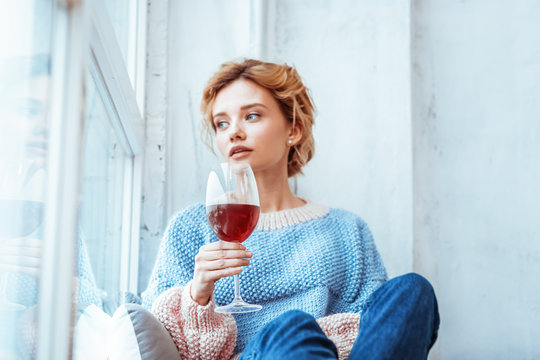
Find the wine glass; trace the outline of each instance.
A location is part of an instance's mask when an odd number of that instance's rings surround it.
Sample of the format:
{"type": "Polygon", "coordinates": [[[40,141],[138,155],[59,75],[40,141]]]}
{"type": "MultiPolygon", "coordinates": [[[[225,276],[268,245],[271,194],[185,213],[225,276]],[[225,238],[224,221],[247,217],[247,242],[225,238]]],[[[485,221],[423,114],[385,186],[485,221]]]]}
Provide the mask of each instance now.
{"type": "MultiPolygon", "coordinates": [[[[43,202],[39,201],[26,200],[23,198],[31,198],[32,191],[28,187],[29,182],[36,169],[36,167],[33,161],[28,161],[2,158],[0,161],[0,243],[7,244],[11,241],[16,242],[18,238],[23,238],[36,233],[40,228],[43,218],[43,202]]],[[[25,305],[14,303],[9,301],[6,294],[9,277],[9,271],[0,269],[0,309],[5,310],[21,310],[25,309],[25,305]]],[[[2,257],[6,258],[16,254],[2,253],[2,257]]]]}
{"type": "MultiPolygon", "coordinates": [[[[206,194],[206,213],[212,229],[221,240],[241,243],[251,235],[258,221],[260,209],[257,186],[253,172],[248,163],[222,163],[214,166],[209,175],[206,194]]],[[[258,311],[262,309],[262,305],[249,304],[243,301],[240,294],[240,281],[238,273],[234,277],[234,299],[229,305],[217,307],[214,311],[222,313],[242,313],[258,311]]]]}
{"type": "MultiPolygon", "coordinates": [[[[12,239],[22,238],[30,235],[36,232],[42,223],[43,206],[43,202],[24,200],[4,199],[0,201],[0,242],[6,242],[12,239]]],[[[6,292],[9,273],[3,270],[0,274],[0,309],[9,310],[21,310],[26,309],[24,305],[12,302],[7,297],[6,292]]],[[[8,254],[3,256],[10,256],[8,254]]]]}

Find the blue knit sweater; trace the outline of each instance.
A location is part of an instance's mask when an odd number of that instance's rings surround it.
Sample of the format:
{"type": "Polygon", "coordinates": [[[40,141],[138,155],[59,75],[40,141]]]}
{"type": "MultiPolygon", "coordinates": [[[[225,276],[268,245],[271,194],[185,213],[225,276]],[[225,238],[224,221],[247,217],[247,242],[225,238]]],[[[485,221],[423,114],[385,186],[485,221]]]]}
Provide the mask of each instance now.
{"type": "MultiPolygon", "coordinates": [[[[311,314],[316,318],[338,313],[348,312],[359,313],[371,293],[387,279],[386,272],[374,243],[370,230],[364,221],[357,216],[344,210],[333,209],[310,202],[302,207],[273,213],[262,213],[255,231],[243,244],[253,253],[250,265],[244,268],[240,276],[242,297],[246,302],[263,305],[260,312],[235,315],[238,331],[236,352],[240,352],[255,333],[268,322],[288,310],[299,309],[311,314]]],[[[192,278],[194,271],[194,259],[200,247],[206,243],[218,240],[208,224],[203,204],[198,204],[187,208],[172,219],[162,242],[158,258],[148,288],[143,295],[143,305],[149,309],[158,295],[173,286],[185,286],[192,278]]],[[[214,294],[218,305],[228,304],[234,296],[232,276],[216,281],[214,294]]]]}

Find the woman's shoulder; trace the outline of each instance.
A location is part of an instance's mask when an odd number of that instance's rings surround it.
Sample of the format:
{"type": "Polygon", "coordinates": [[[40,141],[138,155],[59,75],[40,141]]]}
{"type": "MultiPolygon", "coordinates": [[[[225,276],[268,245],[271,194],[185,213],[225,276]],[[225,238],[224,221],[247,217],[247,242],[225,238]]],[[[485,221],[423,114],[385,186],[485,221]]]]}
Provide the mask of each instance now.
{"type": "Polygon", "coordinates": [[[205,212],[205,207],[203,203],[197,202],[199,203],[194,203],[189,205],[182,208],[176,212],[175,217],[183,217],[187,218],[195,216],[196,217],[205,212]]]}
{"type": "Polygon", "coordinates": [[[335,207],[329,207],[329,215],[333,220],[345,223],[350,223],[355,225],[361,227],[367,226],[367,224],[363,218],[354,212],[346,209],[335,207]]]}
{"type": "Polygon", "coordinates": [[[205,206],[201,203],[196,203],[187,206],[176,212],[172,216],[169,221],[168,229],[176,229],[182,227],[197,228],[197,225],[206,225],[205,206]]]}

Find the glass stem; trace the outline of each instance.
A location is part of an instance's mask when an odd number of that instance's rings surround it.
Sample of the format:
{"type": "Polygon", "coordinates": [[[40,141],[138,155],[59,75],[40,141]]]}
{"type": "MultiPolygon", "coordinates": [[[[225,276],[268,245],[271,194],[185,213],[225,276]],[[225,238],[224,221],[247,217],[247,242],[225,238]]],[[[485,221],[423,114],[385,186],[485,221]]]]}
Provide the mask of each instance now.
{"type": "Polygon", "coordinates": [[[240,292],[240,283],[239,274],[235,274],[237,275],[234,275],[234,281],[235,285],[234,289],[235,293],[234,302],[243,302],[240,292]]]}

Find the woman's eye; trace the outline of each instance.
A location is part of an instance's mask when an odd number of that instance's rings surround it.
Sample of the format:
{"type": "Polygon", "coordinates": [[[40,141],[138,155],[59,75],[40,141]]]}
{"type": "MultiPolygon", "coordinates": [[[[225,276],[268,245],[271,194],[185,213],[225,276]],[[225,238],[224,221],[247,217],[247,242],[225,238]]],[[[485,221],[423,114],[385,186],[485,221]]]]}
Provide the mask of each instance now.
{"type": "Polygon", "coordinates": [[[217,122],[216,123],[216,128],[218,129],[222,129],[226,127],[227,126],[227,122],[225,121],[219,121],[217,122]]]}
{"type": "Polygon", "coordinates": [[[248,120],[254,120],[258,119],[260,115],[259,114],[251,113],[253,114],[248,114],[246,118],[248,120]]]}
{"type": "Polygon", "coordinates": [[[39,109],[29,106],[20,106],[18,109],[18,113],[23,116],[31,117],[39,115],[40,113],[39,109]]]}
{"type": "Polygon", "coordinates": [[[16,109],[16,111],[18,115],[28,117],[34,117],[38,116],[43,115],[43,109],[42,105],[38,102],[34,101],[22,101],[16,104],[15,103],[16,109]]]}

